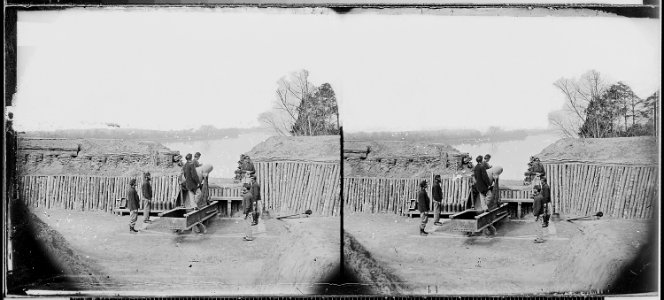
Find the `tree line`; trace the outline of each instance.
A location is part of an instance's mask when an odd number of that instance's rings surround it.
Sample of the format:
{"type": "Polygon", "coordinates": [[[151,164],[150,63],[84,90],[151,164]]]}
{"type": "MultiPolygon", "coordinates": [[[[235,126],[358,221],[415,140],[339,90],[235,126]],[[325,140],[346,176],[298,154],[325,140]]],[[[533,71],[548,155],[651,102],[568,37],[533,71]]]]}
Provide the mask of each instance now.
{"type": "Polygon", "coordinates": [[[565,106],[563,111],[549,115],[549,121],[565,135],[571,137],[596,138],[657,135],[657,113],[659,102],[659,90],[645,98],[637,96],[630,86],[623,82],[609,82],[597,71],[591,70],[577,79],[562,78],[555,82],[554,86],[560,90],[565,96],[565,106]]]}
{"type": "Polygon", "coordinates": [[[78,138],[115,139],[138,140],[199,140],[237,137],[241,133],[246,133],[249,131],[261,131],[265,129],[257,128],[249,129],[231,128],[219,129],[210,125],[204,125],[197,129],[170,130],[170,131],[144,129],[122,128],[118,128],[114,125],[113,128],[83,129],[73,129],[49,131],[32,131],[24,132],[23,136],[29,137],[52,138],[66,138],[73,139],[78,138]]]}

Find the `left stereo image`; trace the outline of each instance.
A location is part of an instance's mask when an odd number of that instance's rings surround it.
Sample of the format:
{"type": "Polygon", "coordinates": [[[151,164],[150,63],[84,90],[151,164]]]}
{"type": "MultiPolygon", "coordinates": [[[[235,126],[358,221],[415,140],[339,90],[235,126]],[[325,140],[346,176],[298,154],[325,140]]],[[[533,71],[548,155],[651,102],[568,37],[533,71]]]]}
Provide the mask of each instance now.
{"type": "Polygon", "coordinates": [[[62,10],[13,10],[17,22],[12,24],[16,85],[5,113],[7,162],[5,170],[7,184],[5,254],[8,293],[16,295],[140,295],[171,296],[321,294],[329,292],[331,281],[340,269],[340,129],[334,77],[310,59],[321,43],[315,35],[307,45],[298,37],[309,34],[312,26],[329,17],[258,9],[75,8],[62,10]]]}

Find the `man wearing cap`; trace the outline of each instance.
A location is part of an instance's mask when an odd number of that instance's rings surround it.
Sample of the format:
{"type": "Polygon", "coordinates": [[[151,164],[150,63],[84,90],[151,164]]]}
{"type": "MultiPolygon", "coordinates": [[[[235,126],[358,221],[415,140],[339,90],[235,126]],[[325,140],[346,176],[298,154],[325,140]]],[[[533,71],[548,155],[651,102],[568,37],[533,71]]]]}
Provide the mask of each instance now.
{"type": "Polygon", "coordinates": [[[485,164],[482,162],[484,158],[480,155],[476,158],[477,164],[474,169],[473,175],[475,180],[475,186],[479,194],[480,201],[475,201],[475,210],[482,211],[488,210],[487,197],[487,193],[492,183],[485,168],[485,164]]]}
{"type": "Polygon", "coordinates": [[[130,185],[127,191],[127,206],[130,212],[130,233],[134,233],[139,232],[134,228],[136,223],[138,215],[139,203],[139,196],[135,189],[136,183],[136,179],[132,178],[130,181],[130,185]]]}
{"type": "Polygon", "coordinates": [[[201,193],[201,188],[200,190],[201,183],[195,166],[192,160],[192,156],[189,152],[185,157],[187,161],[184,167],[184,172],[186,188],[188,193],[188,197],[189,203],[188,208],[198,208],[198,204],[201,193]]]}
{"type": "Polygon", "coordinates": [[[262,206],[263,208],[260,193],[260,186],[257,182],[255,174],[250,176],[251,180],[250,187],[250,191],[252,195],[252,199],[255,205],[252,216],[253,216],[253,225],[259,224],[258,223],[259,217],[262,206]]]}
{"type": "MultiPolygon", "coordinates": [[[[534,199],[533,204],[533,214],[536,218],[535,222],[538,223],[541,217],[544,213],[544,198],[541,192],[541,188],[538,184],[534,186],[533,199],[534,199]]],[[[534,242],[536,243],[540,243],[544,242],[544,228],[547,226],[544,226],[544,219],[542,216],[541,221],[541,226],[538,226],[537,236],[534,242]]]]}
{"type": "Polygon", "coordinates": [[[202,165],[199,161],[200,157],[201,157],[201,153],[200,152],[196,152],[194,155],[193,163],[195,167],[200,167],[202,165]]]}
{"type": "Polygon", "coordinates": [[[490,158],[491,160],[491,156],[490,154],[486,154],[484,157],[483,164],[484,162],[485,168],[486,170],[491,169],[492,166],[489,164],[490,158]]]}
{"type": "Polygon", "coordinates": [[[434,210],[434,225],[439,226],[443,225],[440,221],[440,217],[442,202],[442,196],[441,179],[440,175],[435,175],[434,180],[434,185],[432,189],[432,194],[434,210]]]}
{"type": "Polygon", "coordinates": [[[421,218],[420,231],[420,236],[427,236],[428,233],[425,230],[428,220],[429,203],[430,201],[429,197],[426,191],[427,185],[427,181],[421,181],[420,184],[420,190],[418,196],[418,209],[420,213],[421,218]]]}
{"type": "Polygon", "coordinates": [[[246,222],[245,234],[244,241],[252,241],[254,240],[252,232],[253,220],[249,216],[253,213],[254,209],[254,203],[252,194],[250,190],[252,186],[248,183],[244,183],[242,192],[244,214],[244,218],[246,222]]]}
{"type": "Polygon", "coordinates": [[[151,183],[151,175],[148,171],[144,176],[145,180],[141,187],[143,199],[144,209],[144,223],[150,223],[151,201],[152,201],[153,193],[151,183]]]}

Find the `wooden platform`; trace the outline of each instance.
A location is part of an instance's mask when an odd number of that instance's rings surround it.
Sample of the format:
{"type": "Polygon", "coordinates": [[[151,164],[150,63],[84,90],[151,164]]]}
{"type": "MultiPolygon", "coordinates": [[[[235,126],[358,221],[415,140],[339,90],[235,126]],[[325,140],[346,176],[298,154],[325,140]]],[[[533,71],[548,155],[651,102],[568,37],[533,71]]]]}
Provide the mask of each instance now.
{"type": "Polygon", "coordinates": [[[232,202],[235,201],[239,201],[241,206],[243,198],[241,197],[237,197],[217,196],[210,196],[210,201],[226,201],[227,213],[227,217],[232,217],[232,202]]]}
{"type": "MultiPolygon", "coordinates": [[[[519,220],[522,216],[522,204],[525,203],[532,204],[534,200],[530,198],[501,198],[499,203],[517,203],[517,217],[519,220]]],[[[416,200],[413,199],[408,200],[409,204],[407,215],[412,218],[413,217],[420,217],[420,212],[415,209],[415,204],[416,200]]],[[[448,218],[450,216],[458,213],[462,211],[441,211],[440,215],[442,219],[443,218],[448,218]]],[[[430,210],[427,214],[431,217],[434,217],[434,212],[430,210]]]]}
{"type": "MultiPolygon", "coordinates": [[[[130,214],[130,210],[126,208],[115,208],[114,210],[113,208],[113,213],[120,216],[127,214],[127,215],[130,214]]],[[[155,215],[155,216],[167,210],[154,210],[154,209],[150,211],[150,216],[155,215]]],[[[141,209],[137,211],[139,215],[143,215],[145,210],[141,209]]]]}
{"type": "Polygon", "coordinates": [[[503,198],[499,200],[502,202],[500,203],[517,203],[517,217],[519,220],[522,216],[522,204],[524,203],[528,203],[532,204],[535,200],[528,198],[503,198]]]}

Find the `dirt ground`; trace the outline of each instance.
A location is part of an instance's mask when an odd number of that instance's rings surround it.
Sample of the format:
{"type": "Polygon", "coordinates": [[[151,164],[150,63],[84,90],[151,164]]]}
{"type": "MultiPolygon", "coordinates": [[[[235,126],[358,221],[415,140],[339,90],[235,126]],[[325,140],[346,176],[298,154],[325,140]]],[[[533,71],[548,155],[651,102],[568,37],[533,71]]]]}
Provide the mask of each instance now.
{"type": "Polygon", "coordinates": [[[552,222],[545,237],[546,242],[539,244],[533,243],[538,225],[532,217],[521,220],[504,220],[497,227],[497,237],[491,238],[480,236],[466,237],[464,233],[452,231],[449,220],[442,219],[443,226],[434,226],[431,219],[426,229],[431,235],[423,237],[418,234],[419,219],[389,215],[366,215],[357,214],[344,217],[346,244],[356,242],[355,247],[367,253],[360,256],[345,247],[347,264],[366,264],[365,271],[367,278],[375,278],[373,290],[378,293],[401,294],[490,295],[500,294],[581,293],[610,293],[610,284],[617,278],[623,267],[633,260],[642,245],[647,241],[648,222],[640,220],[594,220],[571,223],[566,221],[552,222]]]}
{"type": "MultiPolygon", "coordinates": [[[[311,294],[325,287],[325,276],[339,264],[339,219],[330,217],[315,217],[283,220],[269,219],[262,220],[254,231],[256,239],[251,242],[243,241],[245,222],[241,219],[215,217],[209,221],[206,234],[198,234],[188,231],[179,234],[172,232],[164,222],[153,216],[153,224],[142,223],[143,217],[139,216],[139,233],[131,234],[128,227],[129,216],[120,216],[99,212],[82,212],[67,210],[48,210],[35,208],[33,212],[43,222],[63,236],[74,254],[89,260],[90,274],[66,274],[71,277],[92,276],[105,278],[103,283],[89,284],[83,283],[78,289],[117,291],[121,294],[132,295],[147,292],[151,294],[180,295],[311,294]]],[[[68,254],[51,253],[51,257],[64,257],[68,254]]],[[[48,289],[47,285],[34,289],[48,289]]]]}

